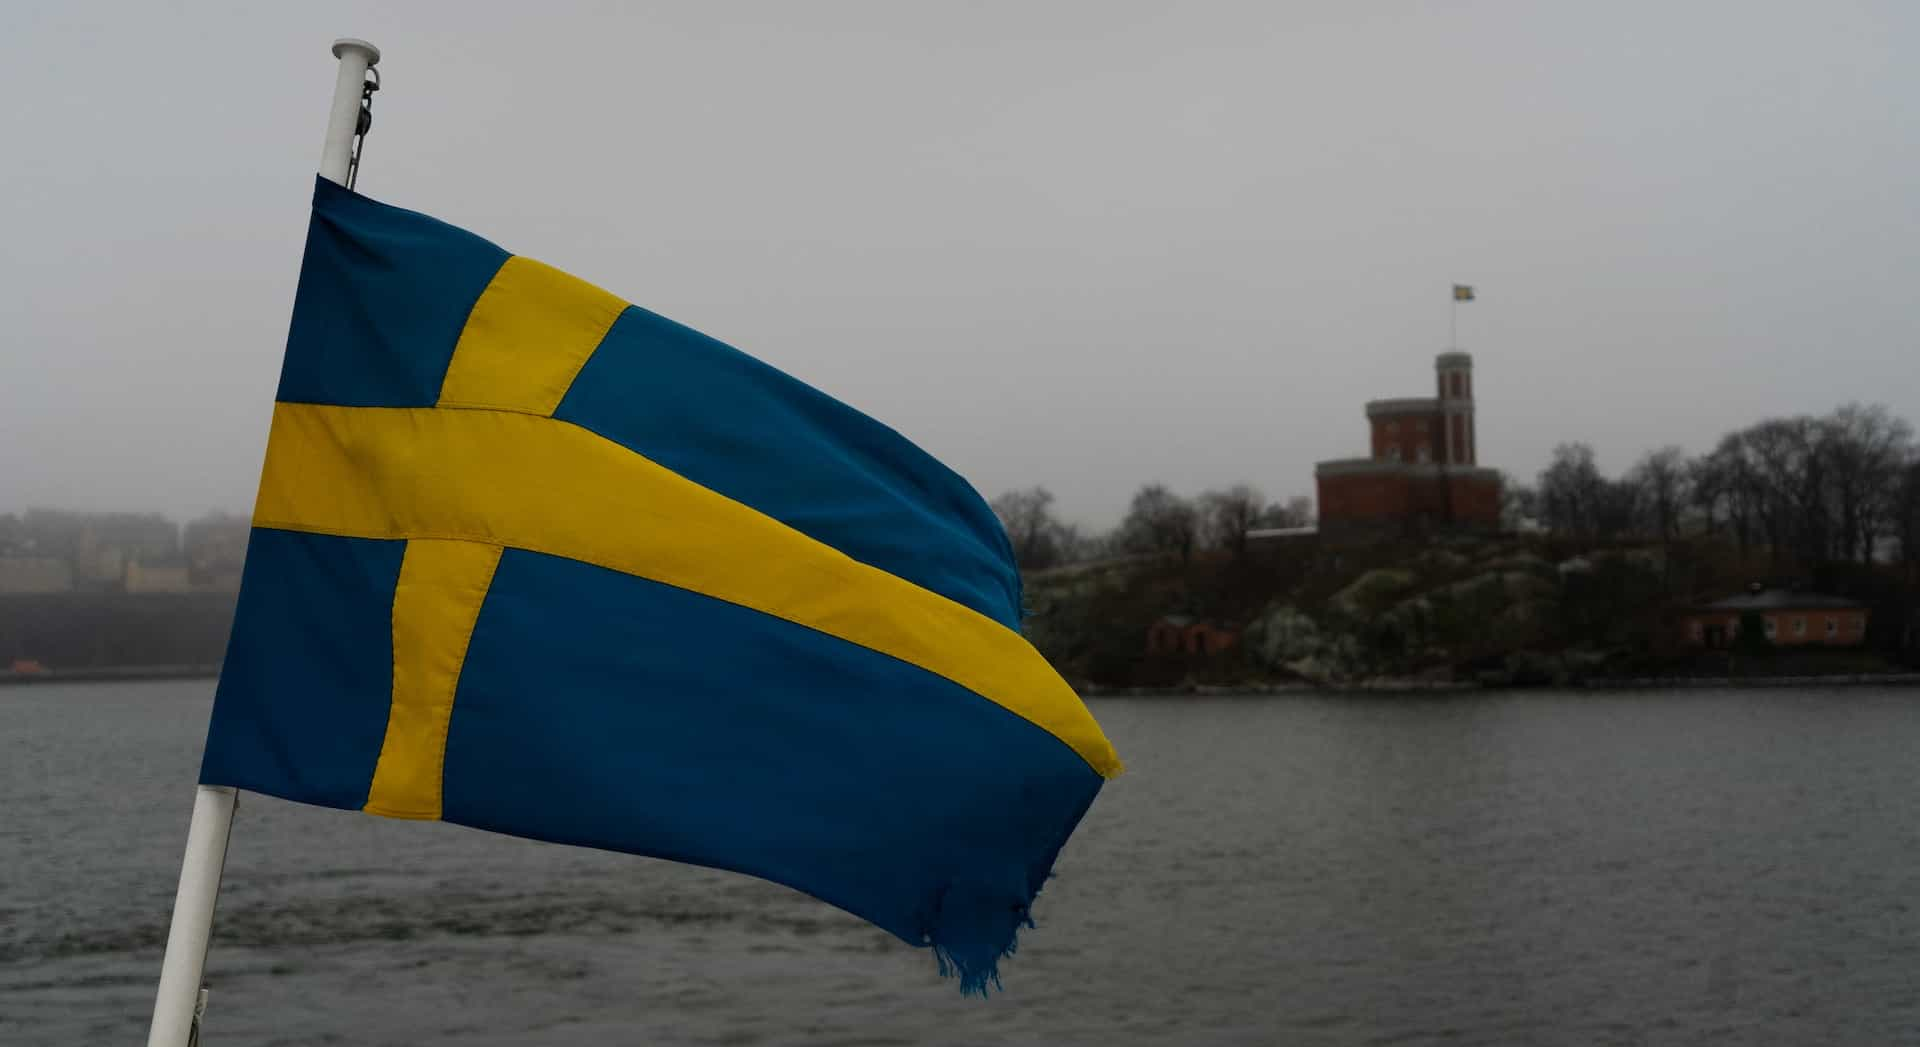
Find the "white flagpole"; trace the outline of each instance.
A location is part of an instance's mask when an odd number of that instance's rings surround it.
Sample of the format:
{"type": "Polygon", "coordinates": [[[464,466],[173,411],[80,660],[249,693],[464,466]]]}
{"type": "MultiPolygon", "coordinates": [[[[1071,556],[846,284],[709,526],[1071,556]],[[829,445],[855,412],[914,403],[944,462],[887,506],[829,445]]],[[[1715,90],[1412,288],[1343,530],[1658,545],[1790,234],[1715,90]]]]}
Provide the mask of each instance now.
{"type": "MultiPolygon", "coordinates": [[[[205,998],[201,985],[213,917],[237,800],[237,791],[231,787],[198,785],[148,1040],[149,1047],[187,1047],[197,1041],[197,1023],[205,998]]],[[[378,49],[365,41],[342,38],[332,45],[339,64],[319,173],[333,182],[344,184],[359,119],[366,71],[380,60],[378,49]]]]}
{"type": "Polygon", "coordinates": [[[201,785],[197,789],[148,1042],[149,1047],[186,1047],[195,1040],[194,1029],[201,1005],[201,982],[217,893],[223,869],[237,796],[233,788],[201,785]]]}

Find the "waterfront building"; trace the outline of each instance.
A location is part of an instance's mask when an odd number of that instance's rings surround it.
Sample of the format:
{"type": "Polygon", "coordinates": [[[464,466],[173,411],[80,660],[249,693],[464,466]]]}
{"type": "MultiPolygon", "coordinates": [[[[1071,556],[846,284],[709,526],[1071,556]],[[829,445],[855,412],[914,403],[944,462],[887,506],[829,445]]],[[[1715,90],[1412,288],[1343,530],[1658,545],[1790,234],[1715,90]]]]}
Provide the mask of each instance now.
{"type": "Polygon", "coordinates": [[[250,517],[234,515],[211,514],[187,523],[183,533],[183,549],[189,568],[190,577],[195,587],[228,591],[237,590],[251,531],[250,517]]]}
{"type": "Polygon", "coordinates": [[[123,589],[129,593],[187,592],[191,590],[188,566],[183,562],[148,563],[135,559],[127,561],[123,581],[123,589]]]}
{"type": "Polygon", "coordinates": [[[1769,644],[1779,646],[1857,647],[1864,644],[1870,610],[1865,604],[1842,597],[1775,588],[1755,590],[1691,608],[1681,615],[1682,641],[1688,645],[1709,648],[1729,648],[1739,636],[1742,618],[1751,615],[1757,618],[1769,644]]]}
{"type": "Polygon", "coordinates": [[[1233,647],[1239,638],[1238,631],[1185,615],[1167,615],[1157,620],[1147,631],[1146,652],[1151,655],[1176,655],[1181,654],[1204,655],[1218,654],[1233,647]]]}

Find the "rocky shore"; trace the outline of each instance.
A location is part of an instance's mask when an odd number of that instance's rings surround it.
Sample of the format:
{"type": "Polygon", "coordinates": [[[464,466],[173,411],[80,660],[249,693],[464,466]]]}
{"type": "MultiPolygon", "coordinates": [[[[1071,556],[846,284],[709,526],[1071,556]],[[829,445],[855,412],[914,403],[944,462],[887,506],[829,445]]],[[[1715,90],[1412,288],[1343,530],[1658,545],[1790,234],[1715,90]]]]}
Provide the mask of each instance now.
{"type": "MultiPolygon", "coordinates": [[[[1754,569],[1716,546],[1661,545],[1573,547],[1519,538],[1486,538],[1349,548],[1297,545],[1233,557],[1115,561],[1029,576],[1027,635],[1066,677],[1089,694],[1234,694],[1300,689],[1372,693],[1525,687],[1806,686],[1816,684],[1908,684],[1920,679],[1908,653],[1876,647],[1709,651],[1685,644],[1680,612],[1692,602],[1738,590],[1754,569]],[[1233,637],[1224,649],[1170,650],[1149,643],[1150,630],[1170,621],[1233,637]]],[[[1886,612],[1896,622],[1908,612],[1898,604],[1886,612]]]]}

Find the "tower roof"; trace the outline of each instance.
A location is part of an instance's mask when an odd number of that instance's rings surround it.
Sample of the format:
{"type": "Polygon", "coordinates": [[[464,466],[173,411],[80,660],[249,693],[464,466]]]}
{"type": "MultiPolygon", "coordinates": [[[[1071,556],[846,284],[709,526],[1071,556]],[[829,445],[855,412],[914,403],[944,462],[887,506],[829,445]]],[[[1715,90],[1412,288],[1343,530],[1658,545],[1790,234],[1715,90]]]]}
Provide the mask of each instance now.
{"type": "Polygon", "coordinates": [[[1365,406],[1367,418],[1372,418],[1384,416],[1416,414],[1423,415],[1437,413],[1441,408],[1441,402],[1434,398],[1396,398],[1368,401],[1365,406]]]}

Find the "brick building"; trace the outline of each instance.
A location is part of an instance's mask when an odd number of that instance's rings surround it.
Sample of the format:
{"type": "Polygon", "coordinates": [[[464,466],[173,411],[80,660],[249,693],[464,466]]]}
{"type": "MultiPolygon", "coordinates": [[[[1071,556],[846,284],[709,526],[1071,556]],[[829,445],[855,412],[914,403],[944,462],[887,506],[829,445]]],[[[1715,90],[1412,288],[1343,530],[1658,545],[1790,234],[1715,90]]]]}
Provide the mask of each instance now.
{"type": "Polygon", "coordinates": [[[1478,467],[1471,354],[1454,351],[1440,354],[1436,360],[1436,397],[1375,400],[1365,406],[1370,429],[1370,456],[1319,462],[1316,467],[1320,533],[1333,537],[1390,537],[1446,530],[1496,530],[1499,524],[1501,481],[1498,471],[1478,467]]]}
{"type": "Polygon", "coordinates": [[[1234,646],[1239,636],[1237,631],[1221,627],[1211,622],[1198,620],[1184,615],[1168,615],[1157,620],[1148,630],[1146,646],[1147,653],[1153,655],[1210,655],[1217,654],[1234,646]]]}

